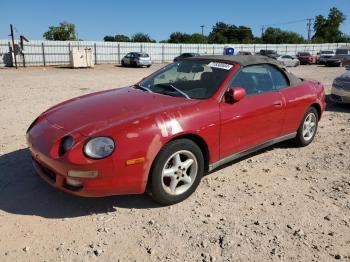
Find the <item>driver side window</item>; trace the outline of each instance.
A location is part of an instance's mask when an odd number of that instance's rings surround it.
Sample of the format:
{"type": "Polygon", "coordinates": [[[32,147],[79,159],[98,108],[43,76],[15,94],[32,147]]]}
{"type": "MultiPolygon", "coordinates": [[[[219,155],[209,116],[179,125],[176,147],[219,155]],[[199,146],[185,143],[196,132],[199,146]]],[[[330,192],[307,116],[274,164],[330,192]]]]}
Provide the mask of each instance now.
{"type": "Polygon", "coordinates": [[[238,72],[231,81],[230,87],[241,87],[245,89],[247,95],[254,95],[273,91],[281,89],[289,86],[289,83],[286,77],[282,72],[272,65],[264,64],[257,65],[249,66],[245,67],[238,72]]]}
{"type": "Polygon", "coordinates": [[[241,87],[245,89],[247,95],[254,95],[263,93],[271,91],[275,88],[272,80],[270,76],[270,73],[268,69],[265,65],[254,65],[252,66],[248,66],[241,69],[234,77],[231,82],[230,87],[241,87]]]}

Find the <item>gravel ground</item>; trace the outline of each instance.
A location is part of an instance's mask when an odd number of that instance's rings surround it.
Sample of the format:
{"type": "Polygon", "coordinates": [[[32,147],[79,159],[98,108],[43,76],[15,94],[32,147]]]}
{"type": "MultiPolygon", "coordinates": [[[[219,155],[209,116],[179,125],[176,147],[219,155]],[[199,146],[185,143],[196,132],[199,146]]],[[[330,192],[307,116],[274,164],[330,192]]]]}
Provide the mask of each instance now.
{"type": "MultiPolygon", "coordinates": [[[[268,260],[305,261],[350,261],[350,106],[336,106],[329,103],[319,126],[319,130],[314,142],[306,148],[296,148],[286,143],[279,144],[228,165],[204,177],[197,191],[186,201],[170,207],[159,207],[146,196],[119,196],[91,199],[75,197],[56,191],[44,182],[34,173],[25,141],[25,130],[37,115],[52,105],[72,97],[100,90],[128,85],[149,74],[162,65],[155,65],[148,69],[120,68],[109,64],[91,69],[76,70],[61,68],[0,69],[0,261],[181,261],[264,261],[268,260]]],[[[328,94],[333,80],[344,68],[328,68],[316,66],[301,66],[290,70],[302,77],[316,79],[324,83],[328,94]]]]}

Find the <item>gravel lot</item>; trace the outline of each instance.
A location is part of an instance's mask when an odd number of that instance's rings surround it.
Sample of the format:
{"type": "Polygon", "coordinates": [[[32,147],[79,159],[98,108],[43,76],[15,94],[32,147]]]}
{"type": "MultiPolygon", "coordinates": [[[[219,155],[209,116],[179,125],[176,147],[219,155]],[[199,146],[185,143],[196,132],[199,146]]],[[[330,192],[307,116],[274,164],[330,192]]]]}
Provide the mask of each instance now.
{"type": "MultiPolygon", "coordinates": [[[[336,106],[329,103],[319,126],[319,130],[314,142],[306,148],[296,148],[287,143],[279,144],[228,165],[204,177],[196,193],[182,203],[169,207],[159,207],[146,196],[117,196],[105,198],[88,199],[71,196],[57,191],[45,183],[34,173],[25,141],[25,130],[35,117],[50,106],[66,99],[100,90],[130,85],[162,66],[155,65],[148,69],[123,68],[105,64],[92,69],[76,70],[61,68],[0,69],[0,261],[96,261],[229,261],[260,261],[273,260],[302,261],[350,261],[350,106],[336,106]]],[[[319,80],[325,85],[328,94],[333,80],[345,68],[327,68],[314,65],[291,68],[298,76],[319,80]]]]}

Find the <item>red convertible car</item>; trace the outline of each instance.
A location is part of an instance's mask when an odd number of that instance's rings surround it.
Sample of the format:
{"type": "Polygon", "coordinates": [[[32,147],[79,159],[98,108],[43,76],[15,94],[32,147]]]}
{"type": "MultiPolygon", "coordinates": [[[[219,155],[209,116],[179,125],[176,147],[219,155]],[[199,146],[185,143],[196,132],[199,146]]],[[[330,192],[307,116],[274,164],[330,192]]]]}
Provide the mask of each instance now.
{"type": "Polygon", "coordinates": [[[91,197],[124,194],[139,194],[147,192],[158,202],[164,204],[173,204],[183,200],[192,194],[199,184],[203,174],[233,160],[257,150],[285,140],[293,140],[298,146],[305,146],[311,143],[316,133],[319,120],[325,108],[325,99],[324,88],[319,82],[300,79],[280,67],[278,61],[262,56],[201,56],[186,59],[166,66],[133,86],[104,91],[75,98],[52,107],[40,115],[30,126],[27,131],[27,140],[32,156],[34,168],[41,177],[56,188],[75,195],[91,197]]]}

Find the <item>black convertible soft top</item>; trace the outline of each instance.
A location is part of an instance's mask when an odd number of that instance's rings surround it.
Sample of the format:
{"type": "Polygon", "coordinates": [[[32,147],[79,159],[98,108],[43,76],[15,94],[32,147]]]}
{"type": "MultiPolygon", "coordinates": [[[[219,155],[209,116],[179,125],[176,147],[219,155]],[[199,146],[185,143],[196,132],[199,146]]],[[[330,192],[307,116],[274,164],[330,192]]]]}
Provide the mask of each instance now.
{"type": "Polygon", "coordinates": [[[232,56],[224,55],[203,55],[205,56],[200,56],[196,57],[186,58],[186,60],[205,60],[225,62],[232,64],[233,63],[241,65],[243,67],[252,65],[265,64],[270,64],[275,66],[283,70],[287,76],[289,80],[291,86],[293,86],[301,83],[302,80],[286,70],[282,63],[277,60],[270,58],[266,56],[258,55],[236,55],[232,56]]]}

